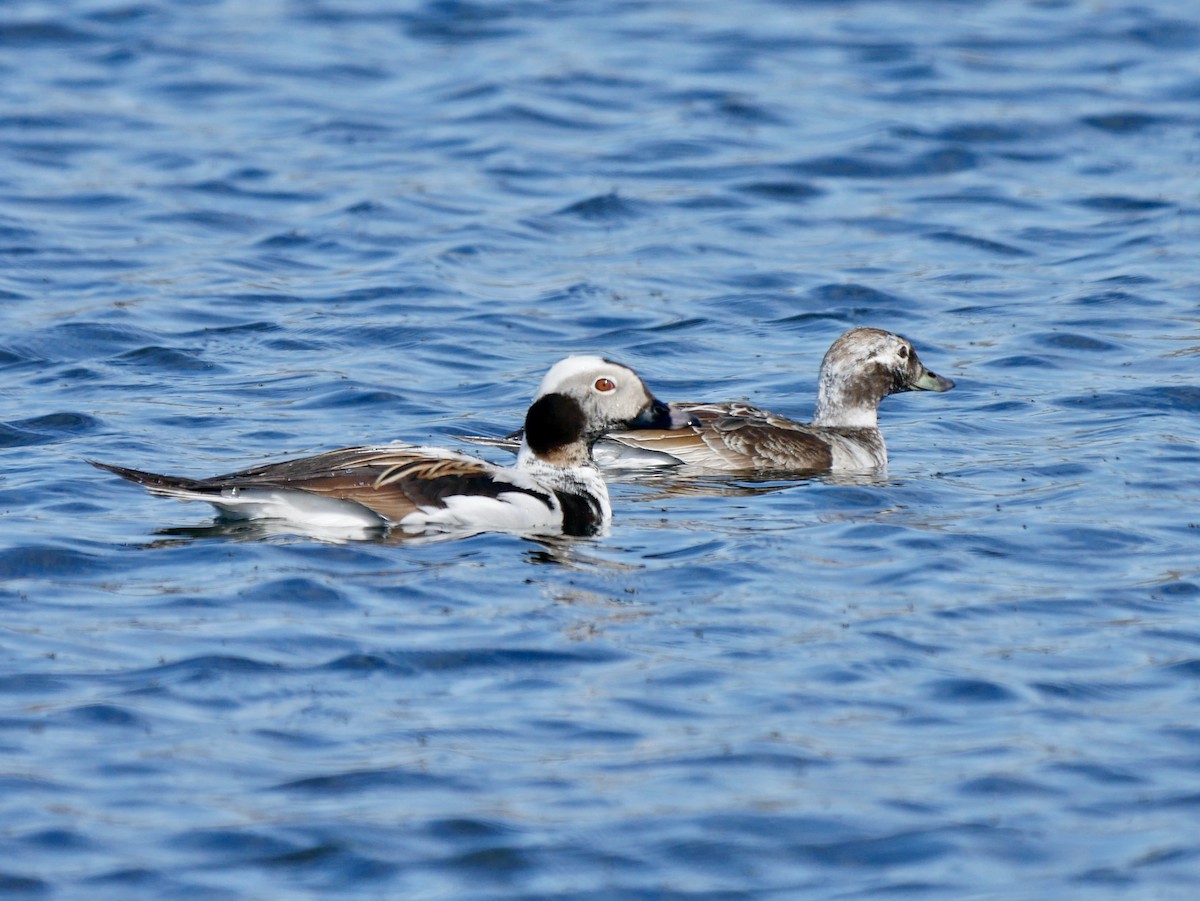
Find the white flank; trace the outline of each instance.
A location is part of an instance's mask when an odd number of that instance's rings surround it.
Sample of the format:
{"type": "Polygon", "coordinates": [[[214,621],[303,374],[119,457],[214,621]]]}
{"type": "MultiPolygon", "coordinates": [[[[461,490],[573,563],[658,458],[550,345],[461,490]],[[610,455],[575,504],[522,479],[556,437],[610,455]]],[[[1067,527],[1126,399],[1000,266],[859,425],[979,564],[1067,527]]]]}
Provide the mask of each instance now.
{"type": "Polygon", "coordinates": [[[868,471],[887,466],[887,455],[882,436],[879,434],[879,451],[854,439],[834,434],[828,434],[823,436],[831,451],[830,472],[868,471]]]}
{"type": "Polygon", "coordinates": [[[559,532],[562,523],[561,514],[556,505],[552,507],[541,499],[523,492],[504,492],[497,497],[477,495],[459,495],[445,498],[446,507],[425,507],[402,518],[397,524],[406,529],[424,529],[433,528],[453,530],[534,532],[559,532]]]}
{"type": "Polygon", "coordinates": [[[353,501],[321,496],[300,490],[264,489],[227,489],[219,496],[182,490],[159,490],[154,493],[184,501],[202,501],[212,504],[228,517],[236,519],[271,519],[287,521],[299,525],[319,529],[378,529],[386,524],[384,519],[364,506],[353,501]]]}
{"type": "MultiPolygon", "coordinates": [[[[684,459],[685,453],[674,454],[644,449],[623,444],[618,436],[613,438],[603,438],[594,445],[592,451],[593,458],[599,466],[611,469],[644,469],[679,465],[684,459]]],[[[702,447],[698,453],[707,459],[709,452],[702,447]]]]}

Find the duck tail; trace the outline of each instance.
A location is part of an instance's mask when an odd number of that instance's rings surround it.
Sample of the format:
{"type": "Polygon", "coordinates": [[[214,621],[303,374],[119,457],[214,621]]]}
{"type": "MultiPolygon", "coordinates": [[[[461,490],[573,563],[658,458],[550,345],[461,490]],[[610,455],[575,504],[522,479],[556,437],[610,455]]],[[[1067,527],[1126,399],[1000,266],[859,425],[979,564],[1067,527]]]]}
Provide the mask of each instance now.
{"type": "Polygon", "coordinates": [[[86,459],[89,464],[144,487],[153,494],[180,499],[193,499],[214,493],[213,489],[200,480],[153,473],[106,463],[91,459],[86,459]]]}

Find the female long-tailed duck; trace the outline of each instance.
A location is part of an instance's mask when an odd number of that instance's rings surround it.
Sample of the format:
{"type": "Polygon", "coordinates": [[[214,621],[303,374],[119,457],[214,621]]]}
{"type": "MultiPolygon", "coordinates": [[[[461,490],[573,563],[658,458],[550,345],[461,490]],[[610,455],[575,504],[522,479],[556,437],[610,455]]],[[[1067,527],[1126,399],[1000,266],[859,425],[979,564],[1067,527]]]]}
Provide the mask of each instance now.
{"type": "Polygon", "coordinates": [[[264,465],[220,476],[199,479],[156,474],[89,460],[92,464],[141,485],[154,494],[183,501],[209,501],[227,518],[282,520],[304,532],[342,530],[370,534],[395,527],[404,532],[466,532],[501,531],[535,535],[593,535],[601,532],[612,518],[608,490],[589,453],[595,441],[612,428],[670,430],[686,427],[694,419],[654,398],[634,370],[597,356],[570,356],[548,371],[528,412],[515,467],[501,467],[475,457],[445,449],[397,443],[374,447],[350,447],[309,457],[264,465]]]}
{"type": "MultiPolygon", "coordinates": [[[[803,423],[742,403],[675,403],[671,408],[695,417],[697,423],[681,430],[613,431],[596,445],[593,455],[602,467],[638,468],[686,464],[717,471],[832,472],[869,471],[887,464],[887,449],[877,423],[878,406],[886,395],[913,390],[944,392],[954,387],[953,381],[926,370],[909,340],[876,328],[855,328],[838,337],[823,358],[818,383],[818,397],[812,423],[803,423]]],[[[514,448],[519,447],[520,432],[498,439],[470,437],[478,443],[514,448]]]]}

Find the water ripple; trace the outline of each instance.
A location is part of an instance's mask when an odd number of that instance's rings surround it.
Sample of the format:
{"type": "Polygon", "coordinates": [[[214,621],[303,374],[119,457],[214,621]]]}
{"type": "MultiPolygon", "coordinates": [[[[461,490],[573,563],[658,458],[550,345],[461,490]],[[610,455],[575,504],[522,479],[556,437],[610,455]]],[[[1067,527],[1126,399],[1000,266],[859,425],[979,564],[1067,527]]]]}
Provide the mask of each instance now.
{"type": "Polygon", "coordinates": [[[973,4],[936,16],[928,4],[483,3],[322,0],[265,5],[63,2],[0,11],[1,503],[0,755],[0,893],[73,897],[776,898],[900,894],[926,899],[995,894],[1184,897],[1200,871],[1190,836],[1200,789],[1196,729],[1187,724],[1200,666],[1191,606],[1200,591],[1194,241],[1200,19],[1191,5],[973,4]],[[805,419],[814,410],[820,359],[838,333],[859,324],[901,331],[955,391],[889,396],[878,413],[891,455],[888,473],[794,479],[692,472],[612,477],[613,528],[595,539],[552,543],[495,534],[433,544],[325,543],[214,519],[207,505],[179,505],[92,470],[87,457],[194,475],[396,436],[456,447],[459,433],[502,434],[519,423],[543,371],[566,352],[600,352],[634,364],[663,399],[744,400],[805,419]]]}

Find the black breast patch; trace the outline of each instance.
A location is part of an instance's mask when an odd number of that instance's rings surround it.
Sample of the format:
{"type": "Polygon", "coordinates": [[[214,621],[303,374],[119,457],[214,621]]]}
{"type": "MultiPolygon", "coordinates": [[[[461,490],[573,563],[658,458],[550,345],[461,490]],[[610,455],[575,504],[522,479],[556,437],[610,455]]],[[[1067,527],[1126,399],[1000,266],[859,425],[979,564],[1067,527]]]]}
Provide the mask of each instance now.
{"type": "Polygon", "coordinates": [[[560,502],[562,513],[562,530],[565,535],[586,537],[597,534],[602,523],[601,511],[594,497],[556,490],[554,492],[560,502]]]}

